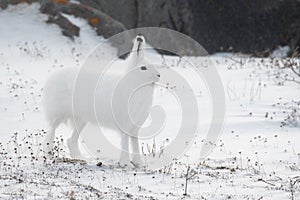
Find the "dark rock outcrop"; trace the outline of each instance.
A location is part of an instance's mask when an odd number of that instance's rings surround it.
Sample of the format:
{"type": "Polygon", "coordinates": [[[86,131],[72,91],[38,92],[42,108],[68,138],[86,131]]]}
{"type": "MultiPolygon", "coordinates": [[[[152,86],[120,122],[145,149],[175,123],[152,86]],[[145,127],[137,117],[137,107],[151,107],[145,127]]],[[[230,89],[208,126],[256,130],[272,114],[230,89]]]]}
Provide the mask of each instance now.
{"type": "Polygon", "coordinates": [[[127,29],[135,28],[137,27],[138,13],[138,2],[140,1],[132,0],[78,0],[82,3],[80,4],[88,5],[107,14],[115,19],[119,21],[126,26],[127,29]]]}
{"type": "Polygon", "coordinates": [[[3,9],[7,8],[8,5],[15,5],[21,3],[30,3],[28,4],[39,1],[37,0],[0,0],[0,8],[3,9]]]}
{"type": "Polygon", "coordinates": [[[65,17],[59,13],[55,14],[57,15],[50,15],[47,21],[47,23],[54,23],[61,27],[63,35],[64,35],[72,39],[74,39],[74,36],[79,36],[79,34],[80,28],[73,24],[65,17]]]}
{"type": "Polygon", "coordinates": [[[69,2],[68,0],[0,0],[0,6],[3,10],[9,5],[14,5],[20,3],[31,3],[36,2],[40,3],[41,7],[40,9],[42,13],[49,15],[47,23],[52,23],[56,24],[61,27],[63,35],[64,35],[72,39],[76,36],[79,36],[80,32],[80,28],[73,24],[65,17],[61,14],[67,14],[86,19],[90,25],[94,28],[98,35],[100,35],[106,38],[126,30],[126,28],[119,22],[115,20],[101,11],[93,8],[89,6],[69,2]]]}
{"type": "Polygon", "coordinates": [[[283,1],[279,0],[264,0],[266,1],[255,0],[247,1],[233,0],[229,2],[220,0],[208,1],[201,0],[203,1],[191,1],[189,6],[193,17],[191,23],[188,24],[187,33],[206,47],[211,52],[232,50],[236,52],[251,53],[257,53],[275,49],[280,45],[290,45],[291,49],[296,47],[292,44],[295,38],[292,32],[297,31],[296,27],[292,28],[293,24],[297,23],[300,18],[300,2],[296,0],[287,0],[283,1]]]}
{"type": "Polygon", "coordinates": [[[65,35],[70,36],[78,36],[78,32],[74,25],[71,25],[66,18],[62,18],[61,13],[69,14],[78,17],[86,19],[91,26],[94,27],[98,35],[100,35],[106,38],[123,31],[127,29],[123,25],[109,16],[102,12],[89,6],[79,4],[71,3],[66,0],[42,0],[41,3],[41,9],[40,7],[41,12],[57,18],[57,20],[52,21],[60,26],[64,30],[65,35]]]}
{"type": "MultiPolygon", "coordinates": [[[[231,0],[230,2],[221,0],[174,0],[170,1],[164,0],[149,0],[145,1],[135,0],[79,0],[82,4],[71,3],[67,0],[0,0],[0,7],[5,8],[10,4],[15,4],[23,2],[40,2],[42,12],[50,16],[48,22],[55,23],[61,27],[65,36],[72,37],[76,36],[81,33],[76,26],[71,24],[61,13],[69,14],[86,19],[90,25],[94,27],[98,35],[102,35],[106,38],[128,29],[140,27],[163,27],[172,29],[188,35],[197,41],[210,53],[225,51],[230,51],[255,54],[258,55],[266,55],[280,45],[289,45],[292,50],[300,48],[300,0],[231,0]]],[[[174,41],[178,45],[183,45],[178,41],[174,41]]],[[[185,49],[188,55],[189,49],[185,49]]]]}
{"type": "Polygon", "coordinates": [[[259,0],[233,0],[229,2],[221,0],[176,0],[172,1],[162,0],[149,0],[145,1],[133,0],[81,0],[82,3],[90,5],[104,12],[124,24],[126,28],[130,28],[150,26],[170,28],[189,35],[203,45],[208,52],[231,51],[258,54],[262,52],[268,52],[275,49],[280,45],[288,45],[293,49],[299,47],[300,20],[300,1],[296,0],[267,0],[263,1],[259,0]]]}

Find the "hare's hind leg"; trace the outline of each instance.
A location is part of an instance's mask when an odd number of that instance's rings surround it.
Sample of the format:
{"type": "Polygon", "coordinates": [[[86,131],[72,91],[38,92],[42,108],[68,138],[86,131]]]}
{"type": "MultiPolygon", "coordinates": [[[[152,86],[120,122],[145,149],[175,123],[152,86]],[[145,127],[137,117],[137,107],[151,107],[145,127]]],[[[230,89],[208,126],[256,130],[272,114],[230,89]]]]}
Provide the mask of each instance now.
{"type": "Polygon", "coordinates": [[[47,132],[43,141],[43,148],[46,154],[51,154],[51,152],[53,148],[55,135],[55,131],[57,128],[62,122],[62,120],[60,119],[55,119],[50,122],[50,128],[47,132]]]}
{"type": "Polygon", "coordinates": [[[82,159],[82,156],[80,150],[79,151],[78,141],[80,134],[84,127],[85,127],[86,123],[78,120],[74,128],[72,135],[67,141],[67,145],[70,152],[70,155],[73,159],[74,158],[82,159]]]}
{"type": "Polygon", "coordinates": [[[129,152],[129,148],[128,143],[129,143],[129,139],[127,134],[123,132],[121,132],[121,153],[119,161],[119,165],[122,167],[130,166],[129,152]]]}

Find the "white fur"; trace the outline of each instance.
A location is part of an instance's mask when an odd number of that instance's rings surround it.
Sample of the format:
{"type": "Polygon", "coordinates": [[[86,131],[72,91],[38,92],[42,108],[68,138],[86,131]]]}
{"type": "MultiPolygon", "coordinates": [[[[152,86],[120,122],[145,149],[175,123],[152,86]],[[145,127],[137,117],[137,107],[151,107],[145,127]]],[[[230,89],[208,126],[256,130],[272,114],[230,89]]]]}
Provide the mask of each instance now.
{"type": "Polygon", "coordinates": [[[52,148],[56,128],[63,122],[70,122],[73,129],[73,133],[71,137],[67,142],[71,157],[81,158],[81,154],[78,147],[78,139],[81,131],[88,122],[96,124],[99,119],[101,126],[115,130],[121,133],[121,138],[122,152],[120,156],[120,164],[123,166],[131,164],[130,163],[128,142],[130,137],[133,152],[132,163],[137,167],[142,165],[138,140],[138,134],[140,126],[145,122],[152,106],[152,102],[154,87],[153,83],[159,80],[159,74],[153,66],[149,65],[145,58],[143,50],[145,44],[145,40],[143,36],[137,36],[134,41],[133,49],[128,58],[119,65],[109,68],[99,82],[95,89],[95,83],[99,79],[98,74],[87,70],[83,72],[78,76],[79,68],[66,68],[55,73],[48,79],[44,88],[44,106],[47,119],[50,125],[50,129],[47,133],[44,144],[47,151],[52,148]],[[127,94],[141,85],[141,83],[148,84],[136,90],[133,94],[127,94]],[[79,92],[74,95],[73,91],[75,80],[77,81],[76,87],[79,92]],[[128,107],[126,106],[127,98],[131,95],[128,107]],[[146,66],[147,70],[141,70],[141,66],[146,66]],[[128,118],[128,111],[131,118],[128,118]],[[76,127],[73,125],[76,121],[76,127]],[[127,135],[126,132],[132,133],[127,135]]]}

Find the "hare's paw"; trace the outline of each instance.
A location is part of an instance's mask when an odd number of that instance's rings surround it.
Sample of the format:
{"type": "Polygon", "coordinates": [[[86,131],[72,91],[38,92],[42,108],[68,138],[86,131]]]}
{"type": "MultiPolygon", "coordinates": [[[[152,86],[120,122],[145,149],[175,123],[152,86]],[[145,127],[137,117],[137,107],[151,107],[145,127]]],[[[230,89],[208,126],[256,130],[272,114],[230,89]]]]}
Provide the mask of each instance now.
{"type": "Polygon", "coordinates": [[[76,159],[86,160],[85,159],[85,157],[83,157],[80,151],[78,146],[78,142],[75,142],[70,139],[67,140],[67,145],[70,153],[70,157],[76,159]]]}
{"type": "Polygon", "coordinates": [[[79,152],[70,151],[70,157],[74,159],[82,160],[86,160],[86,158],[79,152]]]}
{"type": "Polygon", "coordinates": [[[129,160],[129,155],[127,154],[126,156],[123,152],[120,158],[118,163],[120,167],[130,167],[131,165],[130,158],[129,160]]]}
{"type": "Polygon", "coordinates": [[[141,168],[145,167],[145,163],[144,162],[141,158],[140,155],[133,155],[132,162],[131,161],[132,165],[134,165],[135,168],[141,168]]]}

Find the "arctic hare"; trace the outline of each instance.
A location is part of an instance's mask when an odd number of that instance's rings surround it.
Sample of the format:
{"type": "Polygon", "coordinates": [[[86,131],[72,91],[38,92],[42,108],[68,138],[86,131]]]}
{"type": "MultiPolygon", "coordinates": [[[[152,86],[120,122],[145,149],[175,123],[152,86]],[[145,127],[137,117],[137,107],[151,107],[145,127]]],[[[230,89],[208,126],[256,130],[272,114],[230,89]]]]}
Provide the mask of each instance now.
{"type": "MultiPolygon", "coordinates": [[[[131,52],[121,66],[110,72],[105,73],[101,80],[102,87],[97,87],[94,92],[94,96],[87,95],[85,89],[82,90],[82,94],[77,97],[76,109],[73,108],[74,98],[73,94],[74,84],[80,70],[77,68],[65,68],[55,73],[48,79],[44,88],[44,105],[46,116],[51,129],[47,132],[44,143],[44,147],[47,151],[52,149],[56,129],[61,123],[70,122],[73,132],[71,137],[67,142],[71,157],[77,158],[81,158],[81,154],[78,145],[78,140],[80,133],[88,122],[96,124],[99,119],[101,126],[117,131],[121,134],[121,141],[122,151],[119,162],[120,166],[127,166],[131,163],[136,167],[141,167],[143,163],[141,158],[138,137],[138,133],[141,126],[146,120],[152,106],[152,101],[154,89],[154,83],[158,81],[160,76],[159,72],[146,60],[143,49],[145,46],[145,38],[141,35],[137,35],[133,42],[133,47],[131,52]],[[132,162],[130,162],[129,147],[129,139],[130,137],[132,148],[132,162]],[[95,101],[95,105],[91,105],[90,101],[93,97],[95,101]],[[131,100],[128,102],[128,96],[131,100]],[[76,120],[76,128],[74,123],[76,120]],[[134,94],[131,94],[134,89],[134,94]]],[[[82,88],[87,88],[90,81],[93,77],[93,73],[86,72],[80,75],[85,78],[81,84],[82,88]]]]}

